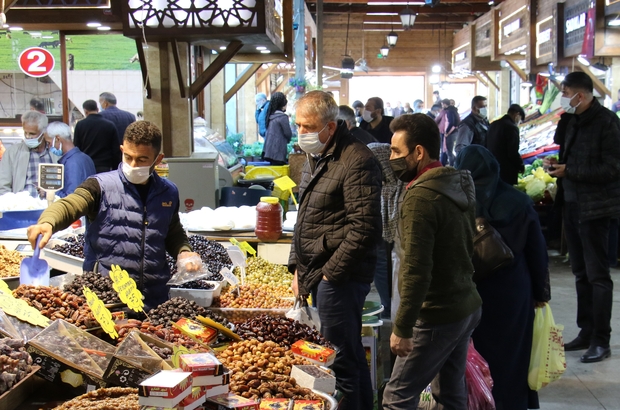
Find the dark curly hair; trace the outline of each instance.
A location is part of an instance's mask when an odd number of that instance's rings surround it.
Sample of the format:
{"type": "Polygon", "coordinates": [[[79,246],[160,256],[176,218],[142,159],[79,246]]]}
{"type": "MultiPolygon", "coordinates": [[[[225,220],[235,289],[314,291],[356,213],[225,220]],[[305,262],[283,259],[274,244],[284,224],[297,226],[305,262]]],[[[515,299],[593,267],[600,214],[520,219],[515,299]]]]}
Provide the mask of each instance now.
{"type": "Polygon", "coordinates": [[[282,109],[286,106],[288,102],[286,96],[281,92],[276,92],[271,95],[271,98],[269,104],[269,110],[266,115],[265,120],[265,126],[268,127],[271,114],[275,113],[278,110],[282,111],[282,109]]]}
{"type": "Polygon", "coordinates": [[[161,153],[162,139],[162,134],[159,128],[153,123],[149,121],[136,121],[128,126],[123,137],[123,141],[126,141],[135,145],[144,145],[151,146],[155,149],[157,153],[161,153]]]}

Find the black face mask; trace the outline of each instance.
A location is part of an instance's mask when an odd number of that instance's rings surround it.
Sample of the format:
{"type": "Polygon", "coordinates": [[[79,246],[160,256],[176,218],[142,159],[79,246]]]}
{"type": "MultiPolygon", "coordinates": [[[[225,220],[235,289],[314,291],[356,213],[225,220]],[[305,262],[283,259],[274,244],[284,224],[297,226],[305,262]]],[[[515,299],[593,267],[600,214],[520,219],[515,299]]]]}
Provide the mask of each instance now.
{"type": "Polygon", "coordinates": [[[409,170],[408,168],[406,159],[407,156],[389,160],[390,166],[396,177],[403,182],[407,183],[413,180],[417,174],[417,169],[409,170]]]}

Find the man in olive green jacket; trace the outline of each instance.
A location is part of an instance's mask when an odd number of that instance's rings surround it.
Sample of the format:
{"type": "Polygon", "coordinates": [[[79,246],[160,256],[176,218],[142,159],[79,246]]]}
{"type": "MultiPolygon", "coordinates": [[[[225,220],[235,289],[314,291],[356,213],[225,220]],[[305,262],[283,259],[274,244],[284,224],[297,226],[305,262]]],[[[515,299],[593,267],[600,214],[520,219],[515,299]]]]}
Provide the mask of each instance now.
{"type": "Polygon", "coordinates": [[[443,167],[438,159],[440,140],[438,127],[431,118],[423,114],[400,116],[390,124],[392,133],[390,165],[399,179],[408,183],[400,208],[399,231],[403,255],[398,278],[400,301],[390,340],[391,351],[397,356],[391,377],[384,391],[383,409],[415,409],[418,405],[420,392],[431,382],[434,396],[444,409],[467,410],[467,390],[465,380],[465,367],[470,336],[480,320],[481,310],[481,299],[472,280],[473,266],[471,261],[475,228],[475,197],[474,184],[468,171],[458,171],[450,167],[443,167]]]}

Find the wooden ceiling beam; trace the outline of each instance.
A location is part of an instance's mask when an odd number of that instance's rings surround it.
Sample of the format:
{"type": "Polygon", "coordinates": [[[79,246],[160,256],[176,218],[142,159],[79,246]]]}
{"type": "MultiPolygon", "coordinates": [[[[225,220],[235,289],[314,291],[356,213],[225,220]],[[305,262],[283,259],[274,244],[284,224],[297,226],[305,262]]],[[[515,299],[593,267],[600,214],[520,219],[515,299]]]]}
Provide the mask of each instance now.
{"type": "MultiPolygon", "coordinates": [[[[414,13],[431,15],[436,14],[482,14],[487,12],[492,8],[487,3],[467,4],[458,3],[460,5],[439,5],[433,8],[426,6],[408,6],[414,13]]],[[[406,7],[402,6],[369,6],[365,4],[327,4],[323,6],[323,14],[340,14],[347,13],[356,14],[379,13],[398,13],[406,7]]],[[[313,4],[308,6],[310,13],[316,13],[316,6],[313,4]]],[[[395,19],[399,16],[394,15],[395,19]]]]}
{"type": "Polygon", "coordinates": [[[84,30],[91,30],[93,35],[98,33],[96,29],[89,29],[86,25],[87,22],[96,21],[109,26],[114,30],[122,29],[122,21],[120,15],[108,14],[109,9],[94,9],[74,9],[68,10],[64,9],[9,9],[6,14],[9,22],[16,25],[18,24],[27,30],[61,30],[65,31],[84,30]]]}
{"type": "MultiPolygon", "coordinates": [[[[464,21],[471,21],[475,20],[475,16],[471,15],[461,16],[452,16],[418,15],[414,24],[435,23],[461,23],[464,21]]],[[[401,22],[398,16],[385,16],[365,15],[363,22],[365,24],[379,22],[387,24],[391,24],[392,23],[400,27],[401,26],[401,22]]],[[[329,22],[333,23],[337,20],[341,25],[344,21],[346,25],[346,18],[334,19],[336,18],[330,18],[329,22]]],[[[350,28],[355,25],[350,24],[350,28]]]]}
{"type": "MultiPolygon", "coordinates": [[[[416,23],[410,31],[429,30],[457,30],[462,29],[464,23],[447,23],[445,24],[437,22],[432,22],[418,23],[416,20],[416,23]]],[[[389,32],[393,30],[398,34],[405,32],[400,25],[380,24],[368,24],[363,26],[363,31],[368,32],[389,32]]],[[[324,29],[334,32],[345,33],[347,32],[347,27],[340,24],[324,24],[324,29]]],[[[362,30],[362,27],[355,30],[351,27],[349,28],[350,34],[354,33],[358,30],[362,30]]]]}

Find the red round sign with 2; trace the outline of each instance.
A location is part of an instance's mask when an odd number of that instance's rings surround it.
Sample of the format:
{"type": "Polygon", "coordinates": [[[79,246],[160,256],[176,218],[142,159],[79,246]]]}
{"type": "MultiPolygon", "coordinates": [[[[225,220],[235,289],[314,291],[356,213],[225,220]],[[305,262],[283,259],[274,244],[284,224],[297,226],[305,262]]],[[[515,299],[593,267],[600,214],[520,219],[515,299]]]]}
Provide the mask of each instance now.
{"type": "Polygon", "coordinates": [[[38,47],[33,47],[23,50],[18,59],[20,69],[26,74],[32,77],[43,77],[49,74],[53,70],[55,63],[53,55],[46,49],[38,47]]]}

